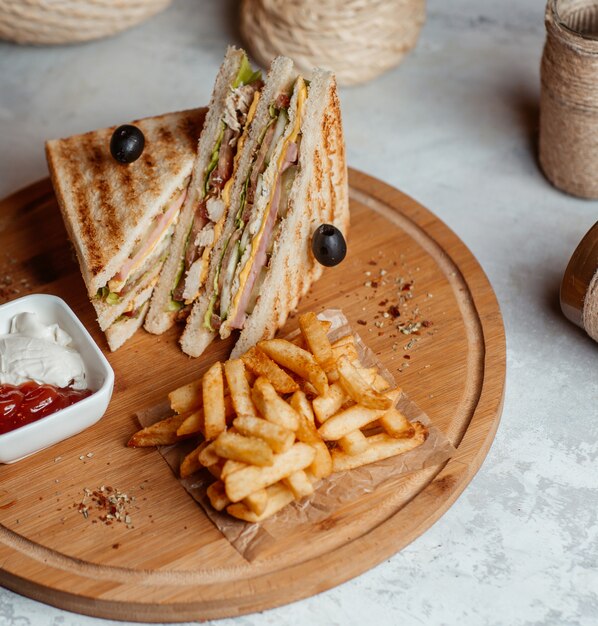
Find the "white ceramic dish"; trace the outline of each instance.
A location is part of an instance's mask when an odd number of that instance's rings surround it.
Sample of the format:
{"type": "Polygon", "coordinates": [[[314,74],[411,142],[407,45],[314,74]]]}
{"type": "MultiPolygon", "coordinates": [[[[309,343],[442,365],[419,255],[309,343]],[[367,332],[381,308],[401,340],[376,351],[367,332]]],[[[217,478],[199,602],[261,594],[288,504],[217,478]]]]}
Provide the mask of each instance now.
{"type": "Polygon", "coordinates": [[[27,296],[0,306],[0,334],[8,334],[11,319],[20,312],[35,312],[43,323],[49,324],[56,323],[72,337],[74,346],[81,355],[85,365],[88,387],[94,391],[92,395],[70,406],[10,432],[0,435],[0,463],[12,463],[80,432],[98,421],[106,411],[113,391],[114,373],[109,363],[81,322],[67,304],[56,296],[41,294],[27,296]]]}

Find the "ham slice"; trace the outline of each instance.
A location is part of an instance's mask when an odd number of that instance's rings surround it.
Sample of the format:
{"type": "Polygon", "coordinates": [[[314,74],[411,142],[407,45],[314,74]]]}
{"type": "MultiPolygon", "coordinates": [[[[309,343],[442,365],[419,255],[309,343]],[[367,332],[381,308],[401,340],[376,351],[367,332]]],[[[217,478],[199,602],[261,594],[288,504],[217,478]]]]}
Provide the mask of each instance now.
{"type": "Polygon", "coordinates": [[[233,316],[229,323],[231,328],[242,329],[246,318],[246,311],[256,280],[267,261],[267,250],[269,246],[270,237],[276,221],[278,213],[281,195],[281,175],[289,166],[296,162],[298,154],[298,149],[296,143],[290,143],[287,148],[281,167],[278,173],[276,184],[269,211],[259,244],[244,286],[242,287],[242,291],[237,309],[233,312],[233,316]]]}
{"type": "Polygon", "coordinates": [[[161,239],[178,213],[186,197],[186,190],[185,190],[172,201],[165,212],[160,216],[152,230],[141,247],[133,257],[127,259],[113,280],[124,283],[133,269],[141,265],[142,261],[149,255],[161,239]]]}

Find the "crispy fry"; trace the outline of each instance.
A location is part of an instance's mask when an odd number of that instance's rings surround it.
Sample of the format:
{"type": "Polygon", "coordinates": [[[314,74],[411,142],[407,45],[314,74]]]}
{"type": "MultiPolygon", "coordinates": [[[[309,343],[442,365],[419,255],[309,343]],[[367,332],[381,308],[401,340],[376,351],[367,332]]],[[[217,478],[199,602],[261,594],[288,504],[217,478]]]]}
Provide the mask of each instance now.
{"type": "Polygon", "coordinates": [[[368,446],[368,441],[364,434],[360,430],[356,430],[340,438],[338,442],[344,452],[352,456],[364,452],[368,446]]]}
{"type": "Polygon", "coordinates": [[[358,362],[359,360],[358,354],[353,335],[346,335],[346,336],[338,340],[331,345],[334,359],[336,362],[341,356],[345,355],[351,362],[358,362]]]}
{"type": "Polygon", "coordinates": [[[204,466],[199,461],[199,453],[209,444],[204,441],[191,452],[185,456],[180,466],[180,477],[183,478],[187,477],[200,470],[204,466]]]}
{"type": "MultiPolygon", "coordinates": [[[[208,466],[206,469],[217,479],[222,479],[222,473],[223,467],[226,461],[223,459],[219,459],[218,462],[208,466]]],[[[199,454],[198,457],[199,459],[199,454]]]]}
{"type": "Polygon", "coordinates": [[[203,403],[202,392],[202,381],[199,379],[176,389],[169,393],[168,396],[172,410],[179,414],[193,411],[201,407],[203,403]]]}
{"type": "Polygon", "coordinates": [[[257,415],[257,411],[251,399],[251,390],[246,376],[244,362],[240,359],[234,359],[224,362],[224,370],[231,397],[234,410],[238,416],[253,416],[257,415]]]}
{"type": "Polygon", "coordinates": [[[264,352],[273,360],[280,365],[308,380],[314,387],[319,395],[325,394],[328,389],[328,380],[324,371],[311,353],[283,339],[273,339],[269,340],[258,342],[258,348],[264,352]]]}
{"type": "MultiPolygon", "coordinates": [[[[363,428],[373,421],[378,419],[385,413],[385,409],[373,409],[364,407],[361,405],[354,405],[345,410],[338,413],[326,420],[318,430],[319,433],[324,440],[337,440],[346,435],[356,430],[363,428]]],[[[396,389],[385,393],[390,399],[393,405],[401,391],[396,389]]]]}
{"type": "Polygon", "coordinates": [[[339,383],[333,383],[330,386],[327,394],[313,399],[313,407],[318,423],[321,424],[337,412],[348,398],[347,394],[339,383]]]}
{"type": "Polygon", "coordinates": [[[317,362],[325,372],[334,369],[334,362],[332,348],[325,329],[313,311],[299,316],[299,324],[302,334],[309,349],[317,362]]]}
{"type": "MultiPolygon", "coordinates": [[[[201,408],[190,414],[181,425],[177,431],[178,436],[200,433],[205,436],[204,423],[204,415],[203,408],[201,408]]],[[[225,396],[224,399],[225,415],[228,423],[228,418],[234,416],[234,412],[232,400],[230,396],[225,396]]]]}
{"type": "Polygon", "coordinates": [[[343,471],[351,469],[406,452],[417,447],[423,443],[427,437],[428,432],[427,428],[417,421],[413,424],[415,431],[415,435],[408,439],[396,439],[384,433],[382,433],[368,437],[368,447],[364,452],[356,455],[350,455],[338,449],[332,450],[333,471],[343,471]]]}
{"type": "Polygon", "coordinates": [[[244,417],[238,417],[233,421],[233,425],[242,435],[257,437],[265,441],[273,451],[278,453],[286,451],[293,445],[295,438],[294,432],[274,423],[261,418],[246,416],[244,417]]]}
{"type": "Polygon", "coordinates": [[[309,479],[305,471],[301,470],[294,472],[281,481],[292,491],[294,498],[298,500],[313,493],[314,489],[312,482],[309,479]]]}
{"type": "Polygon", "coordinates": [[[181,424],[177,430],[177,435],[182,436],[200,433],[204,434],[204,418],[203,409],[199,408],[187,416],[186,418],[181,424]]]}
{"type": "Polygon", "coordinates": [[[304,393],[298,390],[290,399],[290,403],[300,416],[300,420],[296,435],[298,440],[302,442],[310,445],[314,448],[315,454],[313,461],[309,468],[314,477],[321,478],[332,474],[332,462],[329,450],[315,427],[312,407],[304,393]]]}
{"type": "Polygon", "coordinates": [[[383,427],[387,434],[394,438],[409,438],[415,435],[415,429],[403,413],[393,407],[386,412],[379,420],[380,425],[383,427]]]}
{"type": "Polygon", "coordinates": [[[254,347],[240,357],[248,369],[259,377],[263,376],[269,381],[277,392],[282,393],[291,393],[297,390],[299,386],[293,379],[262,351],[254,347]]]}
{"type": "Polygon", "coordinates": [[[268,494],[266,489],[261,489],[247,496],[242,502],[245,506],[255,514],[259,516],[265,511],[267,505],[268,499],[268,494]]]}
{"type": "Polygon", "coordinates": [[[291,397],[290,404],[296,411],[300,417],[299,424],[296,432],[296,436],[299,441],[312,445],[316,444],[322,440],[313,422],[313,413],[304,392],[298,391],[291,397]]]}
{"type": "Polygon", "coordinates": [[[252,398],[260,413],[269,421],[292,431],[296,431],[299,425],[299,417],[294,409],[290,406],[276,393],[275,389],[269,381],[263,377],[259,377],[255,383],[252,392],[252,398]]]}
{"type": "Polygon", "coordinates": [[[201,464],[206,467],[209,467],[219,462],[221,458],[215,453],[214,440],[206,446],[202,448],[198,455],[198,459],[201,464]]]}
{"type": "Polygon", "coordinates": [[[321,441],[316,443],[312,444],[315,452],[314,460],[308,468],[315,478],[322,478],[328,476],[332,473],[332,460],[330,452],[324,441],[321,441]]]}
{"type": "Polygon", "coordinates": [[[369,408],[382,409],[386,409],[390,408],[392,401],[387,397],[377,391],[364,380],[358,371],[351,363],[346,356],[341,356],[337,362],[337,366],[339,375],[339,382],[347,394],[357,403],[369,408]]]}
{"type": "Polygon", "coordinates": [[[225,493],[224,484],[220,479],[208,486],[206,491],[212,507],[218,511],[221,511],[228,506],[230,502],[225,493]]]}
{"type": "Polygon", "coordinates": [[[248,464],[237,461],[231,460],[225,460],[222,470],[219,477],[223,480],[229,475],[243,468],[248,466],[248,464]]]}
{"type": "Polygon", "coordinates": [[[294,500],[293,494],[286,486],[279,482],[270,486],[266,489],[268,497],[266,509],[261,515],[257,515],[246,507],[242,502],[231,504],[227,507],[227,512],[233,516],[248,522],[259,522],[273,515],[285,506],[294,500]]]}
{"type": "Polygon", "coordinates": [[[259,466],[268,466],[272,465],[274,457],[272,450],[264,440],[254,437],[247,437],[238,433],[227,431],[223,431],[214,442],[214,451],[221,457],[228,459],[259,466]]]}
{"type": "Polygon", "coordinates": [[[227,495],[232,502],[237,502],[244,499],[248,495],[259,489],[264,488],[275,483],[296,471],[307,468],[312,463],[315,453],[312,447],[302,443],[296,443],[290,450],[274,456],[273,465],[264,467],[250,466],[233,473],[226,477],[225,484],[227,495]]]}
{"type": "Polygon", "coordinates": [[[222,432],[226,429],[224,394],[224,387],[222,371],[222,366],[220,362],[215,362],[207,371],[204,375],[202,388],[203,398],[204,424],[205,438],[208,440],[214,439],[222,432]]]}
{"type": "Polygon", "coordinates": [[[142,429],[135,433],[130,439],[126,445],[130,447],[148,447],[160,445],[171,445],[185,438],[177,435],[177,430],[186,418],[186,414],[175,415],[155,423],[148,427],[142,429]]]}
{"type": "Polygon", "coordinates": [[[291,406],[310,423],[314,425],[315,421],[314,414],[312,406],[307,397],[303,391],[299,390],[300,391],[295,392],[291,398],[290,401],[291,406]]]}

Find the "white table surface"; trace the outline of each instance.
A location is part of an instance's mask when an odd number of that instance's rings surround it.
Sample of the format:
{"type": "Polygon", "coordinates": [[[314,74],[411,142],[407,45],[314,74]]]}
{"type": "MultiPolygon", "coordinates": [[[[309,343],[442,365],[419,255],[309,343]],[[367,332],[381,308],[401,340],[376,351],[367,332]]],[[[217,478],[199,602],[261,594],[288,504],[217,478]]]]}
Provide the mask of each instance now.
{"type": "MultiPolygon", "coordinates": [[[[543,0],[429,0],[428,19],[417,48],[402,65],[373,82],[341,92],[349,164],[410,193],[444,220],[474,252],[497,292],[507,331],[508,380],[504,411],[496,439],[480,471],[456,503],[431,529],[394,557],[356,579],[317,596],[268,612],[220,622],[227,625],[287,624],[566,625],[598,624],[598,346],[563,318],[558,307],[558,286],[567,262],[579,240],[598,218],[598,203],[571,198],[550,187],[538,169],[536,155],[540,60],[544,38],[543,0]]],[[[46,175],[43,139],[71,134],[144,116],[206,104],[226,43],[239,41],[235,26],[236,2],[177,0],[169,10],[144,25],[109,40],[74,47],[32,48],[0,44],[0,198],[46,175]]],[[[0,626],[97,626],[118,623],[86,617],[49,607],[0,588],[0,626]]]]}

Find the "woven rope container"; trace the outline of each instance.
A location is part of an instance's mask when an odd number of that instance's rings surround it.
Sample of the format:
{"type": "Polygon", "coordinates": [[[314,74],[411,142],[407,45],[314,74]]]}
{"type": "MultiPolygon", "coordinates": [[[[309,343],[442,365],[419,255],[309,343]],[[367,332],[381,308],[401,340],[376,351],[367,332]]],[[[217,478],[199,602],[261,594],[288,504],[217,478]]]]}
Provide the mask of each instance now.
{"type": "Polygon", "coordinates": [[[598,0],[548,0],[545,19],[547,35],[541,66],[541,89],[539,159],[544,173],[555,186],[573,195],[588,198],[598,198],[598,0]]]}
{"type": "Polygon", "coordinates": [[[345,85],[355,84],[369,80],[398,64],[404,56],[415,44],[425,19],[425,0],[242,0],[240,23],[241,32],[250,51],[262,65],[267,66],[275,56],[282,54],[291,57],[302,72],[309,73],[314,66],[333,70],[339,83],[345,85]]]}
{"type": "Polygon", "coordinates": [[[22,44],[61,44],[81,42],[113,35],[139,23],[167,7],[172,0],[0,0],[0,38],[22,44]]]}

